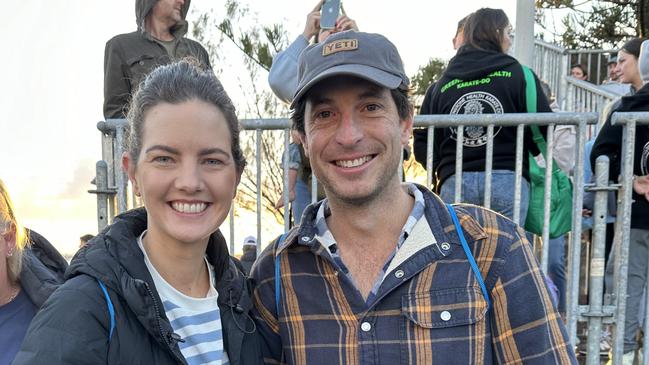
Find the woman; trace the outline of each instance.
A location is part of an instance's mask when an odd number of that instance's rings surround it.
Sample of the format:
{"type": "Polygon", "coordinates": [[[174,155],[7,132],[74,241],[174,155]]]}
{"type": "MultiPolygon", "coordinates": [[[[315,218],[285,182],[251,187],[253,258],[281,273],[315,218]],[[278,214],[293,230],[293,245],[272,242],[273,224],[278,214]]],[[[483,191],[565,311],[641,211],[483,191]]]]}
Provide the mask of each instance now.
{"type": "Polygon", "coordinates": [[[637,92],[643,85],[643,81],[640,75],[638,60],[639,59],[641,47],[643,39],[639,38],[633,38],[625,43],[622,48],[618,52],[617,65],[615,68],[615,72],[618,76],[618,81],[625,84],[630,84],[632,88],[632,93],[637,92]]]}
{"type": "MultiPolygon", "coordinates": [[[[507,54],[512,42],[511,36],[512,28],[504,11],[500,9],[481,8],[468,17],[464,27],[464,44],[450,62],[443,76],[432,91],[432,96],[421,106],[421,114],[481,114],[526,113],[525,80],[521,66],[516,59],[507,54]]],[[[509,217],[513,217],[513,195],[510,190],[497,187],[514,187],[516,127],[495,127],[493,145],[492,199],[491,208],[509,217]]],[[[462,202],[482,205],[484,200],[485,160],[487,137],[487,127],[464,127],[462,202]]],[[[446,128],[435,132],[433,163],[435,169],[436,187],[445,201],[454,201],[455,182],[456,128],[446,128]]],[[[538,112],[552,112],[539,82],[535,76],[538,112]]],[[[520,222],[525,222],[529,190],[528,181],[522,180],[520,222]]],[[[531,133],[528,128],[525,133],[524,157],[530,149],[536,155],[538,151],[531,137],[531,133]]],[[[527,159],[523,158],[523,175],[527,178],[527,159]]]]}
{"type": "Polygon", "coordinates": [[[253,364],[259,361],[255,326],[249,315],[251,301],[244,277],[228,254],[226,242],[218,229],[228,215],[245,162],[239,143],[239,129],[234,107],[220,83],[211,72],[203,71],[190,62],[183,61],[156,69],[143,81],[133,99],[129,113],[130,136],[123,163],[135,192],[142,200],[146,209],[137,209],[121,215],[77,254],[71,264],[66,283],[54,294],[35,318],[15,363],[132,364],[253,364]]]}
{"type": "MultiPolygon", "coordinates": [[[[624,333],[624,363],[631,363],[637,345],[636,336],[641,317],[641,302],[647,279],[647,256],[649,252],[649,125],[638,125],[636,129],[633,168],[633,185],[629,242],[629,253],[626,310],[624,333]]],[[[626,43],[618,53],[618,65],[616,69],[622,82],[631,83],[637,91],[634,95],[624,96],[618,105],[609,116],[597,136],[590,155],[590,162],[593,171],[598,155],[608,155],[610,162],[610,179],[618,182],[621,171],[621,153],[623,137],[623,126],[611,124],[612,114],[616,112],[649,112],[649,86],[643,82],[640,76],[639,62],[646,66],[649,62],[649,54],[639,55],[643,39],[635,38],[626,43]]],[[[611,258],[607,261],[606,274],[608,279],[613,278],[615,249],[611,249],[611,258]]]]}
{"type": "Polygon", "coordinates": [[[12,202],[4,183],[0,179],[0,342],[4,351],[0,351],[0,364],[10,364],[18,351],[30,323],[35,314],[45,301],[63,281],[63,274],[68,265],[63,258],[44,237],[23,228],[16,217],[12,202]]]}

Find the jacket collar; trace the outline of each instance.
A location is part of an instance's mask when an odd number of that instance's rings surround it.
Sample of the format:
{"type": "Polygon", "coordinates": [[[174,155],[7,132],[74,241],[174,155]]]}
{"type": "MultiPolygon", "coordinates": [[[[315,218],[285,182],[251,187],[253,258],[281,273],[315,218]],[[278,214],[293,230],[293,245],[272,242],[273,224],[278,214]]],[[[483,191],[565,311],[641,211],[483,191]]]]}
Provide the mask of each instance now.
{"type": "MultiPolygon", "coordinates": [[[[455,226],[444,202],[435,194],[423,186],[416,184],[418,189],[423,193],[425,204],[425,211],[424,215],[433,238],[437,242],[446,242],[457,245],[461,245],[460,239],[456,231],[455,226]]],[[[322,203],[321,201],[307,207],[303,215],[302,224],[285,234],[281,243],[279,243],[276,251],[276,255],[291,245],[300,245],[308,247],[312,250],[318,250],[320,245],[314,238],[317,232],[317,229],[315,224],[317,211],[322,203]]],[[[483,239],[487,237],[485,230],[483,228],[467,209],[471,207],[470,205],[462,204],[453,206],[461,223],[467,242],[472,242],[483,239]]]]}

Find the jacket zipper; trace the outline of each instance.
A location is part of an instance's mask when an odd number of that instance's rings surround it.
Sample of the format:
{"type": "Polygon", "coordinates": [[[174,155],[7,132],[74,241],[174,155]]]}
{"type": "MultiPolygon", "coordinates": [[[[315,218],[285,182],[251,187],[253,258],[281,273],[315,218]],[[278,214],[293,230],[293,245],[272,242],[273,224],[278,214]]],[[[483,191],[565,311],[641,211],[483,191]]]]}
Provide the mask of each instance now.
{"type": "Polygon", "coordinates": [[[173,332],[171,335],[166,335],[163,331],[160,321],[160,310],[156,300],[155,301],[155,296],[150,288],[149,284],[145,281],[143,281],[149,295],[153,301],[154,310],[155,310],[158,327],[159,332],[162,336],[177,360],[183,364],[187,364],[187,363],[184,357],[180,356],[174,351],[173,346],[173,342],[178,342],[179,338],[174,337],[174,335],[179,336],[173,332]]]}

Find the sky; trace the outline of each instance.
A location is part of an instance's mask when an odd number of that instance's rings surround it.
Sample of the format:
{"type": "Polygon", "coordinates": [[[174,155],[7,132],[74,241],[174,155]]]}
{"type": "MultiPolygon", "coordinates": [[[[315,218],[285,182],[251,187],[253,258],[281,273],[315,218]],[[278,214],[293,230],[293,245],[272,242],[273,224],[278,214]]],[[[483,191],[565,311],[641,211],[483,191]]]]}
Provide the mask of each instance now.
{"type": "MultiPolygon", "coordinates": [[[[7,185],[19,216],[25,225],[44,235],[64,254],[71,255],[76,251],[80,235],[97,232],[95,195],[88,194],[96,163],[101,157],[100,134],[95,125],[102,119],[104,45],[113,35],[135,31],[134,0],[22,0],[3,3],[6,16],[0,24],[0,42],[5,50],[0,60],[0,109],[2,113],[0,120],[0,177],[7,185]]],[[[454,53],[451,42],[458,21],[470,12],[485,6],[504,9],[513,25],[516,17],[516,0],[483,1],[469,0],[455,2],[452,6],[429,0],[406,0],[398,2],[359,0],[345,0],[343,4],[348,15],[355,20],[362,31],[382,33],[396,45],[404,61],[407,74],[411,76],[432,57],[450,59],[454,53]]],[[[291,41],[302,32],[306,15],[315,5],[315,1],[277,0],[239,0],[253,9],[250,20],[266,24],[283,23],[291,41]]],[[[241,70],[241,55],[233,50],[222,62],[222,82],[236,104],[243,105],[236,76],[241,70]]],[[[225,0],[193,0],[188,17],[189,23],[201,12],[212,9],[218,14],[224,10],[225,0]]],[[[237,234],[242,238],[257,231],[253,227],[250,232],[237,234]]]]}

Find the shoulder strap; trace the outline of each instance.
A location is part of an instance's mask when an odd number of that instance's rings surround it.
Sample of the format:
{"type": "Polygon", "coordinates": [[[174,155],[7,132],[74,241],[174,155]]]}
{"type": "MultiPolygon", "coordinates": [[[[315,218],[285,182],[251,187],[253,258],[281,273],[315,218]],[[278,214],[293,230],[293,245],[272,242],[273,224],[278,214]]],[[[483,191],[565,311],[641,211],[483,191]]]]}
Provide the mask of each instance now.
{"type": "MultiPolygon", "coordinates": [[[[533,73],[529,67],[521,65],[525,78],[526,102],[527,113],[537,113],[537,101],[536,82],[533,73]]],[[[547,148],[546,142],[541,133],[539,128],[535,125],[531,125],[530,128],[532,132],[532,136],[534,141],[541,152],[545,159],[547,148]]]]}
{"type": "Polygon", "coordinates": [[[491,304],[489,295],[481,273],[479,269],[472,253],[468,246],[463,231],[453,207],[451,204],[446,204],[448,210],[450,214],[461,242],[464,251],[468,259],[470,265],[472,269],[481,288],[482,293],[485,300],[487,304],[487,310],[491,309],[491,304]]]}
{"type": "Polygon", "coordinates": [[[521,68],[522,68],[525,80],[526,102],[527,113],[537,113],[537,105],[536,84],[535,79],[532,72],[530,68],[521,64],[521,68]]]}
{"type": "Polygon", "coordinates": [[[280,256],[276,252],[278,247],[283,243],[286,233],[284,233],[278,238],[275,247],[275,297],[276,311],[279,318],[279,307],[281,292],[281,270],[280,264],[281,266],[280,256]]]}
{"type": "Polygon", "coordinates": [[[108,342],[109,340],[109,343],[112,338],[113,331],[115,327],[115,312],[114,307],[109,295],[106,287],[103,282],[98,279],[96,279],[104,295],[107,304],[110,320],[110,324],[109,337],[108,342]]]}

